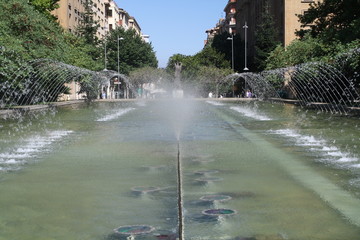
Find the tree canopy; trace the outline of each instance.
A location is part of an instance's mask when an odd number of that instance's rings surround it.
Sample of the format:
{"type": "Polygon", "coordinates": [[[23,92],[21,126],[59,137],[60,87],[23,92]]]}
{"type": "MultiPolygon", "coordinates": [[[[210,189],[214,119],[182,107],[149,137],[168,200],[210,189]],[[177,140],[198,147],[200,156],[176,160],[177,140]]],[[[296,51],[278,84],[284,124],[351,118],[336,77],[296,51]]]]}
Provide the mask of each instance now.
{"type": "Polygon", "coordinates": [[[85,42],[91,45],[95,46],[98,44],[99,40],[97,36],[96,35],[97,31],[100,26],[99,22],[94,19],[93,2],[92,0],[84,0],[83,3],[84,9],[85,11],[81,13],[80,23],[79,24],[76,30],[76,34],[77,34],[83,38],[84,38],[85,42]]]}
{"type": "Polygon", "coordinates": [[[113,30],[106,36],[103,42],[104,49],[106,43],[108,64],[107,67],[112,70],[117,71],[118,59],[118,52],[119,54],[119,67],[120,73],[127,74],[127,75],[132,71],[138,68],[142,68],[147,66],[156,68],[158,64],[155,53],[151,44],[144,41],[142,39],[133,29],[126,30],[121,27],[113,30]]]}
{"type": "Polygon", "coordinates": [[[29,4],[34,6],[36,10],[45,15],[48,19],[52,20],[56,20],[57,19],[53,14],[52,16],[51,11],[55,10],[55,9],[59,8],[59,4],[57,3],[61,0],[28,0],[29,4]]]}
{"type": "Polygon", "coordinates": [[[278,44],[281,44],[277,39],[277,33],[274,21],[272,16],[269,10],[270,8],[268,0],[266,0],[264,4],[261,16],[261,19],[256,27],[255,36],[255,47],[254,68],[258,71],[263,71],[266,67],[266,61],[271,51],[273,51],[278,44]]]}
{"type": "Polygon", "coordinates": [[[331,42],[337,40],[343,43],[347,43],[360,38],[360,0],[325,0],[321,2],[318,1],[311,4],[310,8],[304,14],[299,16],[300,21],[304,29],[296,31],[298,36],[303,37],[308,32],[314,37],[318,37],[327,42],[331,42]]]}

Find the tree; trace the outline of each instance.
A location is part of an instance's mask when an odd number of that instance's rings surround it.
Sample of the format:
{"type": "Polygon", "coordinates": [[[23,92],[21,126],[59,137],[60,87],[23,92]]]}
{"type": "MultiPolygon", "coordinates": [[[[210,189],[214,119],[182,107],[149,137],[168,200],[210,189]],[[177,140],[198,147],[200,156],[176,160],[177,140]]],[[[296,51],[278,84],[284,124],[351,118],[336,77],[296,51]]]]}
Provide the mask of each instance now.
{"type": "Polygon", "coordinates": [[[271,51],[273,51],[280,42],[277,39],[277,33],[274,22],[273,18],[270,12],[270,6],[268,0],[266,0],[264,4],[260,20],[256,27],[255,36],[255,49],[254,66],[257,71],[263,71],[266,67],[266,61],[271,51]]]}
{"type": "Polygon", "coordinates": [[[225,58],[225,54],[218,51],[214,48],[210,46],[207,46],[201,51],[195,55],[194,56],[197,60],[200,65],[209,66],[213,66],[219,68],[230,68],[230,63],[225,58]]]}
{"type": "MultiPolygon", "coordinates": [[[[36,76],[36,69],[32,69],[29,61],[37,62],[41,59],[45,58],[94,70],[99,70],[101,65],[97,59],[93,59],[90,54],[94,47],[91,47],[78,37],[64,32],[57,23],[50,20],[23,0],[10,0],[6,1],[0,1],[0,84],[10,83],[4,88],[11,88],[16,85],[26,81],[48,81],[49,83],[54,79],[48,78],[43,74],[36,76]]],[[[0,99],[2,94],[0,89],[0,99]]]]}
{"type": "Polygon", "coordinates": [[[323,43],[320,39],[314,38],[310,36],[307,36],[300,40],[298,39],[291,42],[285,49],[283,46],[279,45],[270,53],[266,61],[267,66],[266,67],[267,69],[271,69],[284,67],[297,65],[302,63],[309,62],[324,60],[334,51],[333,48],[323,43]]]}
{"type": "Polygon", "coordinates": [[[85,39],[85,42],[93,46],[97,46],[98,42],[99,44],[99,40],[96,35],[97,31],[100,26],[98,22],[99,21],[94,20],[94,13],[92,9],[93,5],[93,1],[91,0],[84,0],[83,4],[84,8],[84,12],[82,13],[81,14],[81,18],[80,23],[76,31],[77,34],[85,39]]]}
{"type": "Polygon", "coordinates": [[[338,40],[343,43],[347,43],[360,38],[360,0],[323,0],[325,1],[312,3],[309,9],[303,15],[299,15],[299,19],[301,23],[301,27],[306,29],[297,30],[296,34],[301,37],[305,36],[305,33],[309,32],[314,37],[319,37],[327,42],[331,42],[335,40],[338,40]]]}
{"type": "Polygon", "coordinates": [[[158,64],[155,53],[151,44],[144,41],[142,39],[133,29],[126,30],[121,27],[114,29],[109,33],[104,40],[103,45],[106,40],[108,67],[110,69],[117,71],[118,61],[118,52],[119,54],[119,60],[120,72],[124,74],[128,74],[132,71],[138,68],[146,67],[147,66],[156,68],[158,64]],[[121,38],[124,40],[117,40],[121,38]]]}
{"type": "Polygon", "coordinates": [[[155,84],[158,89],[160,88],[161,89],[172,90],[171,87],[172,77],[165,69],[155,68],[147,66],[145,67],[136,69],[129,74],[130,80],[133,86],[136,86],[139,90],[140,88],[139,95],[140,95],[144,92],[143,87],[144,89],[144,84],[150,83],[151,84],[155,84]]]}
{"type": "Polygon", "coordinates": [[[202,66],[199,68],[198,77],[197,92],[203,97],[207,97],[209,92],[213,92],[215,93],[215,97],[220,97],[221,93],[225,95],[230,90],[233,83],[230,81],[226,81],[226,76],[230,75],[232,72],[230,68],[226,69],[220,69],[215,67],[202,66]]]}
{"type": "Polygon", "coordinates": [[[56,9],[59,8],[59,4],[57,3],[61,0],[28,0],[29,4],[34,6],[36,10],[45,15],[49,20],[55,21],[58,19],[53,15],[50,12],[56,9]]]}

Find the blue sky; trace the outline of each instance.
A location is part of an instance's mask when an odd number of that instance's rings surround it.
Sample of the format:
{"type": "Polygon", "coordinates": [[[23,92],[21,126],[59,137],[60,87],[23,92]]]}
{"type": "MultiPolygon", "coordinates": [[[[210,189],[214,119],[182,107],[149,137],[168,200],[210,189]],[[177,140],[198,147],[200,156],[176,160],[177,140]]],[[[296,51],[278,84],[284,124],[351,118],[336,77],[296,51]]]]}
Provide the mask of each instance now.
{"type": "Polygon", "coordinates": [[[186,55],[193,55],[202,50],[204,45],[204,41],[207,37],[205,31],[215,26],[220,17],[224,16],[223,10],[229,0],[115,0],[118,6],[128,12],[131,16],[135,17],[141,28],[143,34],[150,35],[150,40],[155,51],[159,62],[159,67],[165,67],[170,56],[174,54],[179,53],[186,55]]]}

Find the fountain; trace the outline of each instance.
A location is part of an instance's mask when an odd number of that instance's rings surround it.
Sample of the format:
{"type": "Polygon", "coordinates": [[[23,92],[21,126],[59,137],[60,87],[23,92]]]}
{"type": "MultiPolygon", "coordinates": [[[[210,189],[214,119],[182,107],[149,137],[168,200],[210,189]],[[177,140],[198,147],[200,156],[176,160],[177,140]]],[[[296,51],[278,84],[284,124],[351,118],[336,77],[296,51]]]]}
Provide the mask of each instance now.
{"type": "MultiPolygon", "coordinates": [[[[139,103],[135,100],[121,101],[96,101],[89,104],[69,105],[37,112],[28,112],[16,118],[0,118],[0,223],[1,239],[40,239],[45,237],[59,239],[200,239],[356,239],[360,233],[360,128],[358,116],[349,115],[359,98],[352,80],[342,74],[335,67],[318,63],[309,63],[303,65],[263,72],[235,74],[228,77],[228,82],[243,83],[260,99],[273,101],[260,101],[253,99],[211,99],[158,99],[139,103]],[[302,108],[295,105],[273,103],[280,98],[279,87],[284,87],[299,105],[312,108],[302,108]],[[275,85],[279,80],[286,81],[287,86],[275,85]]],[[[126,83],[125,77],[113,72],[95,73],[48,60],[38,60],[21,70],[30,72],[28,80],[20,81],[20,75],[14,76],[15,82],[5,82],[9,88],[1,90],[2,107],[7,108],[14,104],[26,105],[52,100],[65,90],[64,83],[77,79],[98,95],[100,86],[111,94],[111,79],[120,78],[126,83]],[[88,79],[97,79],[94,85],[85,85],[88,79]],[[42,80],[46,78],[55,79],[53,84],[42,80]],[[37,83],[34,78],[43,79],[37,83]]]]}
{"type": "Polygon", "coordinates": [[[107,93],[108,99],[119,98],[119,96],[115,96],[115,87],[122,83],[123,98],[128,98],[136,94],[128,79],[125,75],[108,70],[100,72],[95,72],[48,59],[38,59],[33,61],[28,62],[21,67],[10,77],[3,83],[3,87],[0,90],[0,107],[3,109],[10,108],[13,106],[23,106],[49,103],[58,101],[64,94],[68,94],[70,89],[68,85],[72,82],[78,83],[77,99],[84,99],[90,101],[97,98],[100,93],[100,89],[104,89],[107,93]],[[115,78],[118,82],[114,83],[115,78]]]}

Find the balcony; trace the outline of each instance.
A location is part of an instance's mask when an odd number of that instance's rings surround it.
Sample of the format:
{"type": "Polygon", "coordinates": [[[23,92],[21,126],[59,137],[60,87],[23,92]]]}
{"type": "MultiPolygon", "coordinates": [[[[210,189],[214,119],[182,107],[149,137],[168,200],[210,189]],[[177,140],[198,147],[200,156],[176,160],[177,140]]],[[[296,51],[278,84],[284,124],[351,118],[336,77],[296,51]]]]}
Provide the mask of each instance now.
{"type": "Polygon", "coordinates": [[[235,7],[237,0],[229,0],[229,1],[224,9],[225,12],[229,12],[229,9],[235,8],[235,7]]]}

